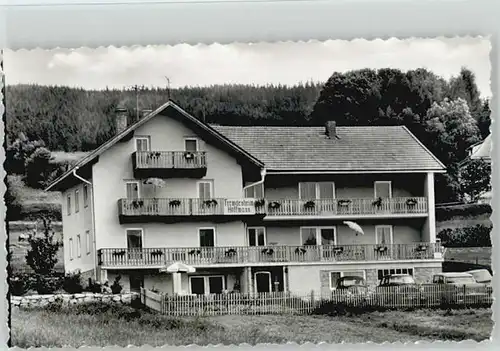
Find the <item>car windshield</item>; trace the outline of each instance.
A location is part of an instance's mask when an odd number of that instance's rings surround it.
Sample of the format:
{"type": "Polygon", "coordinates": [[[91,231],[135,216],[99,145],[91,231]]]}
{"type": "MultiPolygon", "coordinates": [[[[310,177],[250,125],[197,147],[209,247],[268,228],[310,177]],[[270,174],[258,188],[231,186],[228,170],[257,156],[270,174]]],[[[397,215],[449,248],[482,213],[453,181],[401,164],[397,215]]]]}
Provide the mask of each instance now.
{"type": "Polygon", "coordinates": [[[489,271],[485,270],[484,271],[470,272],[473,276],[477,282],[488,282],[492,280],[492,277],[489,271]]]}
{"type": "Polygon", "coordinates": [[[340,285],[345,287],[349,287],[359,285],[363,285],[363,279],[358,277],[345,277],[341,282],[340,280],[340,285]]]}
{"type": "Polygon", "coordinates": [[[412,276],[392,276],[391,278],[390,276],[389,283],[392,284],[394,283],[399,284],[414,284],[415,282],[412,276]]]}
{"type": "Polygon", "coordinates": [[[473,277],[450,277],[446,278],[447,283],[454,284],[468,284],[475,283],[475,281],[473,277]]]}

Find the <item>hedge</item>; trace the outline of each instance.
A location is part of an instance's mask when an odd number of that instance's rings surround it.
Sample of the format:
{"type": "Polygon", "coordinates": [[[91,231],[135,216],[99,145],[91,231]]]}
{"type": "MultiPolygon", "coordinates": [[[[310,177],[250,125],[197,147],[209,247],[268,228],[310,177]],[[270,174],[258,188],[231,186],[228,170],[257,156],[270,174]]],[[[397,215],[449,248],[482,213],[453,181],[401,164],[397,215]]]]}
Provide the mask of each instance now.
{"type": "Polygon", "coordinates": [[[490,205],[486,204],[464,204],[466,205],[461,205],[440,207],[436,207],[435,212],[437,221],[443,221],[451,219],[454,217],[467,217],[483,215],[488,215],[492,213],[492,209],[490,205]]]}
{"type": "Polygon", "coordinates": [[[8,218],[9,221],[32,220],[38,219],[43,216],[47,216],[59,222],[62,218],[61,205],[52,203],[34,203],[32,204],[23,204],[19,213],[15,215],[13,214],[11,215],[15,218],[8,218]]]}
{"type": "Polygon", "coordinates": [[[491,247],[491,240],[490,233],[493,227],[479,224],[473,227],[457,228],[453,229],[447,228],[439,232],[437,236],[445,247],[491,247]]]}

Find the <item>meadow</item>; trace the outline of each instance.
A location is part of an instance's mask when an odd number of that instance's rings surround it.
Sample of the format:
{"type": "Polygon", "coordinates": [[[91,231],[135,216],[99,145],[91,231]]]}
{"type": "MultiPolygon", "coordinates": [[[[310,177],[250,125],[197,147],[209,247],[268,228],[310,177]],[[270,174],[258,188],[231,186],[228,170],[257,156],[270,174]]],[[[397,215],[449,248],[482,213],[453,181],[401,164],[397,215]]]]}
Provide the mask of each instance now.
{"type": "Polygon", "coordinates": [[[147,344],[152,346],[197,344],[197,345],[220,344],[227,345],[245,343],[251,344],[296,342],[300,344],[308,342],[314,343],[323,342],[333,343],[394,342],[408,342],[442,340],[458,341],[469,340],[481,341],[489,338],[493,328],[492,313],[490,309],[432,310],[374,312],[357,315],[331,316],[281,316],[277,315],[200,317],[196,318],[173,318],[125,306],[80,306],[67,310],[48,309],[26,310],[15,307],[12,312],[11,345],[23,348],[34,347],[61,347],[67,345],[74,347],[115,345],[122,346],[147,344]]]}

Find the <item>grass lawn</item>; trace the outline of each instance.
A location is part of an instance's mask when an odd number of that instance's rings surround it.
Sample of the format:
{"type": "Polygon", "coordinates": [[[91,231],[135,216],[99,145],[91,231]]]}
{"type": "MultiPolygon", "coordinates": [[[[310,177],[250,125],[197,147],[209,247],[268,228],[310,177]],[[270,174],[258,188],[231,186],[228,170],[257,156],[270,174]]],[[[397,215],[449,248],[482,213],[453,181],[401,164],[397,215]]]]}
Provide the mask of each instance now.
{"type": "Polygon", "coordinates": [[[12,312],[11,339],[12,345],[23,348],[34,347],[61,347],[67,345],[72,347],[117,345],[124,347],[128,345],[140,346],[146,344],[153,346],[199,344],[197,345],[247,343],[252,344],[298,342],[361,343],[371,341],[376,343],[391,342],[407,342],[441,340],[451,340],[458,341],[470,339],[478,341],[489,339],[493,326],[490,309],[446,311],[435,311],[425,310],[410,312],[376,312],[355,316],[224,316],[193,319],[176,319],[147,312],[129,312],[103,311],[93,314],[82,308],[74,308],[70,311],[24,310],[15,307],[12,312]]]}

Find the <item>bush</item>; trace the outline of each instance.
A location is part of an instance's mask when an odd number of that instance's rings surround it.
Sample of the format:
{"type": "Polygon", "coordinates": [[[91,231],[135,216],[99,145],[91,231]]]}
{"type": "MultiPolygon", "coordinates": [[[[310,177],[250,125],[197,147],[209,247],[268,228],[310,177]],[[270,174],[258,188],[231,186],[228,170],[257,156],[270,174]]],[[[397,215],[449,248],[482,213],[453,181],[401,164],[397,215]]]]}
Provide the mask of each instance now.
{"type": "Polygon", "coordinates": [[[121,276],[119,274],[115,279],[113,283],[110,288],[113,294],[117,294],[121,293],[122,289],[123,289],[120,283],[118,282],[121,280],[121,276]]]}
{"type": "Polygon", "coordinates": [[[452,219],[454,217],[467,217],[483,215],[488,215],[492,213],[492,209],[490,205],[486,204],[469,204],[467,205],[450,206],[440,207],[436,207],[436,220],[441,221],[452,219]]]}
{"type": "Polygon", "coordinates": [[[51,163],[52,157],[51,152],[47,149],[43,147],[39,147],[25,160],[26,184],[31,187],[36,189],[44,187],[51,174],[54,172],[53,167],[51,163]]]}
{"type": "Polygon", "coordinates": [[[17,276],[13,276],[9,280],[10,293],[15,296],[21,296],[25,294],[29,289],[29,283],[25,278],[17,276]]]}
{"type": "Polygon", "coordinates": [[[64,278],[63,285],[63,289],[68,293],[72,294],[76,293],[80,293],[83,291],[83,287],[81,283],[81,273],[78,271],[74,273],[68,273],[64,278]]]}
{"type": "Polygon", "coordinates": [[[443,230],[439,232],[437,236],[445,247],[491,247],[491,239],[490,234],[492,227],[479,224],[473,227],[457,228],[453,229],[449,228],[443,230]]]}
{"type": "Polygon", "coordinates": [[[12,221],[19,220],[33,220],[37,219],[41,217],[46,217],[56,221],[62,221],[62,212],[60,204],[52,203],[31,203],[27,204],[23,204],[18,215],[18,218],[8,218],[12,221]]]}
{"type": "Polygon", "coordinates": [[[34,283],[31,287],[39,293],[37,294],[51,294],[58,290],[62,287],[63,279],[58,277],[48,276],[50,277],[39,275],[34,275],[34,283]]]}
{"type": "Polygon", "coordinates": [[[97,293],[101,293],[102,291],[102,287],[100,283],[90,280],[87,286],[84,290],[88,292],[97,293]]]}

